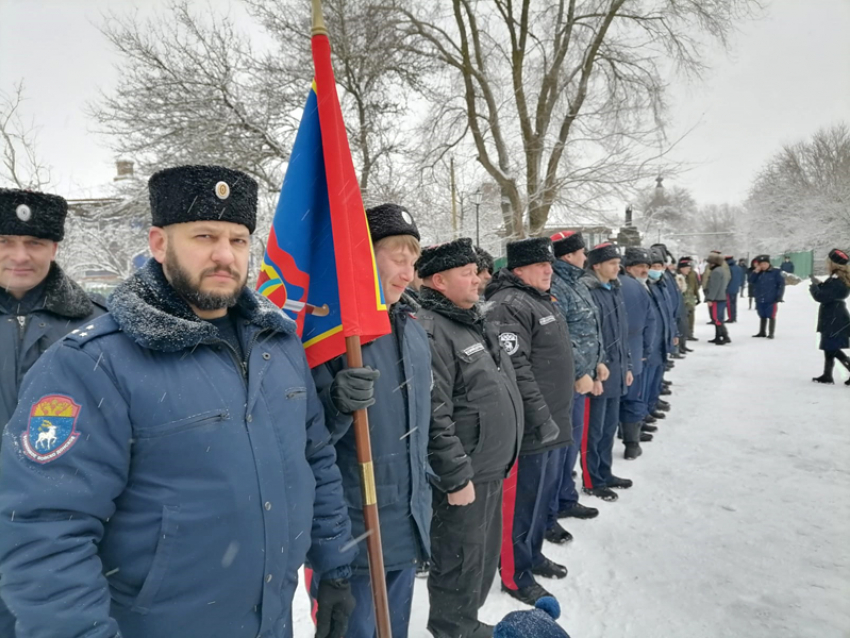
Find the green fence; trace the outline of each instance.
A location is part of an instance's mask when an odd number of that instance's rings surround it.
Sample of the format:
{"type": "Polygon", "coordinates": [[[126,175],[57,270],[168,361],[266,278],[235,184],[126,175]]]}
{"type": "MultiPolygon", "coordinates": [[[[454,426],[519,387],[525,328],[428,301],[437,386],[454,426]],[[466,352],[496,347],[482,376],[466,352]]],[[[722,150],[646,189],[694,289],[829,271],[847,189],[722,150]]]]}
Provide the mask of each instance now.
{"type": "Polygon", "coordinates": [[[795,252],[779,254],[772,257],[771,262],[773,266],[779,268],[784,261],[785,256],[790,257],[791,261],[794,265],[794,274],[803,279],[807,278],[814,273],[814,251],[804,251],[802,252],[795,252]]]}

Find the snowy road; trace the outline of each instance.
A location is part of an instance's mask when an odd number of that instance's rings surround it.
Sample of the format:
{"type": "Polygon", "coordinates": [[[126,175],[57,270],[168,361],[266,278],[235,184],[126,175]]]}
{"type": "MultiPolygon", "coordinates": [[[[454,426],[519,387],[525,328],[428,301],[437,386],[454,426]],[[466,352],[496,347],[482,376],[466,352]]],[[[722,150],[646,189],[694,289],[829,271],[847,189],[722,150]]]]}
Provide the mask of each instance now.
{"type": "MultiPolygon", "coordinates": [[[[601,509],[599,518],[589,521],[565,521],[576,540],[564,548],[545,543],[544,553],[571,570],[566,581],[540,581],[558,597],[564,610],[561,622],[573,638],[850,638],[850,387],[815,385],[809,380],[823,370],[814,330],[817,308],[803,285],[788,289],[787,302],[779,308],[777,340],[751,339],[759,322],[744,300],[738,324],[729,325],[733,344],[720,348],[705,342],[713,335],[704,306],[699,306],[696,350],[668,376],[675,383],[672,410],[638,461],[622,461],[622,445],[617,443],[614,472],[633,479],[636,487],[620,493],[620,501],[611,504],[587,497],[583,502],[601,509]]],[[[481,618],[493,623],[520,605],[499,591],[497,580],[481,618]]],[[[428,601],[425,583],[418,580],[410,638],[425,638],[428,601]]],[[[296,638],[313,635],[302,593],[298,592],[296,613],[296,638]]]]}

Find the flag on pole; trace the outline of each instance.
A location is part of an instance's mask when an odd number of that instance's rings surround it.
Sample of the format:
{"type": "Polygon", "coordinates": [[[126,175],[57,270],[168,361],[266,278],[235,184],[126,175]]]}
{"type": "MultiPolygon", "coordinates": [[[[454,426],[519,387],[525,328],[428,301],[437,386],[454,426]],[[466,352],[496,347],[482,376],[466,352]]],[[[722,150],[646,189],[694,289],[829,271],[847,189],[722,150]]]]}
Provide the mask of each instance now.
{"type": "Polygon", "coordinates": [[[345,337],[360,336],[363,344],[390,332],[389,318],[379,279],[370,234],[336,90],[327,35],[313,35],[315,78],[306,103],[282,187],[258,281],[258,290],[295,319],[311,368],[345,353],[345,337]]]}

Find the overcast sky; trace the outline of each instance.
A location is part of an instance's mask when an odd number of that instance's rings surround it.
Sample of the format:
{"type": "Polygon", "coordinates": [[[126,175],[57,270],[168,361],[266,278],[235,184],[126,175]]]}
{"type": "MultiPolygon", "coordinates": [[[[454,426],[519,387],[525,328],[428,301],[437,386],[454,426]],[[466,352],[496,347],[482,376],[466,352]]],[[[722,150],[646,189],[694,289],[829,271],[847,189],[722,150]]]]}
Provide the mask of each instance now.
{"type": "MultiPolygon", "coordinates": [[[[769,0],[767,16],[758,22],[747,23],[733,41],[733,52],[710,51],[707,60],[713,68],[700,85],[671,79],[671,140],[696,126],[675,151],[674,159],[696,164],[688,173],[664,184],[689,187],[700,203],[741,202],[755,173],[782,144],[804,139],[820,128],[850,118],[850,0],[769,0]]],[[[118,59],[96,27],[105,11],[147,13],[167,4],[165,0],[0,0],[0,90],[8,94],[16,81],[24,78],[28,100],[23,112],[40,127],[39,154],[53,167],[54,191],[72,198],[112,179],[115,159],[86,117],[84,105],[105,90],[116,83],[118,59]]],[[[237,0],[202,0],[198,6],[230,11],[237,19],[243,12],[237,0]]]]}

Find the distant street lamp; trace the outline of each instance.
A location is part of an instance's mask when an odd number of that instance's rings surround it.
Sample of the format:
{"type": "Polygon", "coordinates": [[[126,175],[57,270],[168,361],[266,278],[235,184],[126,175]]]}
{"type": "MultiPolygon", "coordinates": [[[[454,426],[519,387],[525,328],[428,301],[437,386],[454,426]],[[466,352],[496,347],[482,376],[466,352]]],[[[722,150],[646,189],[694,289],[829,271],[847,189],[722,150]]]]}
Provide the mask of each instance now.
{"type": "Polygon", "coordinates": [[[480,206],[482,202],[482,196],[480,188],[475,191],[472,197],[472,202],[475,206],[476,234],[476,246],[480,246],[480,221],[479,212],[480,206]]]}

